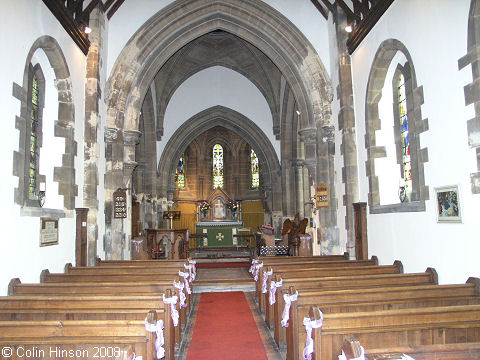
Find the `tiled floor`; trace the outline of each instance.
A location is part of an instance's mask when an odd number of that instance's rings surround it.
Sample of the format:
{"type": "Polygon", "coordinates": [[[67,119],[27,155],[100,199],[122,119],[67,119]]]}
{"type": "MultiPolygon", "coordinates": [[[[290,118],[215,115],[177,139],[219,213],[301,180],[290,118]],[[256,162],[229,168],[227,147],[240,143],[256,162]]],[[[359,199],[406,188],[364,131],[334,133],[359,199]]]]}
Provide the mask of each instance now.
{"type": "MultiPolygon", "coordinates": [[[[272,334],[268,328],[254,301],[254,292],[245,292],[245,295],[255,321],[267,355],[268,360],[285,360],[285,353],[280,352],[272,336],[272,334]]],[[[182,344],[176,356],[177,359],[182,360],[187,359],[188,347],[191,341],[192,335],[197,313],[198,305],[201,294],[194,294],[192,305],[192,311],[186,325],[182,340],[182,344]]],[[[188,359],[192,360],[196,359],[188,359]]]]}

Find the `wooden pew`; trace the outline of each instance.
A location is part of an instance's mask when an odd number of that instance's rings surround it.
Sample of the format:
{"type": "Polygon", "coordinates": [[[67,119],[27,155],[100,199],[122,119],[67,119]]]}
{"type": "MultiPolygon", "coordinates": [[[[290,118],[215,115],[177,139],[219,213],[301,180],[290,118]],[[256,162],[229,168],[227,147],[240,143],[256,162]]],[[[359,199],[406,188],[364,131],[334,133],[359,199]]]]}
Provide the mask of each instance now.
{"type": "Polygon", "coordinates": [[[276,257],[260,257],[256,256],[255,259],[262,261],[266,264],[272,262],[287,262],[285,263],[299,262],[312,260],[325,261],[349,260],[349,253],[345,252],[344,254],[340,255],[325,255],[303,256],[298,256],[276,257]]]}
{"type": "MultiPolygon", "coordinates": [[[[87,321],[65,320],[63,321],[0,321],[0,345],[3,349],[2,355],[7,358],[4,347],[6,347],[12,351],[12,358],[40,358],[44,359],[73,358],[93,359],[97,358],[114,358],[126,349],[133,348],[137,356],[141,356],[147,360],[153,360],[155,352],[154,346],[155,334],[146,331],[145,320],[103,320],[87,321]]],[[[174,360],[174,348],[170,344],[165,346],[166,354],[166,359],[174,360]]],[[[147,322],[156,323],[156,311],[151,311],[147,317],[147,322]]]]}
{"type": "Polygon", "coordinates": [[[188,272],[184,267],[182,263],[181,265],[175,264],[167,264],[159,266],[131,265],[114,265],[104,266],[82,267],[74,267],[69,263],[64,266],[64,274],[89,274],[93,273],[106,274],[131,273],[133,274],[138,273],[158,274],[163,273],[167,274],[169,273],[178,275],[179,270],[183,272],[188,272]]]}
{"type": "MultiPolygon", "coordinates": [[[[297,341],[295,334],[303,331],[302,319],[307,316],[312,305],[318,306],[323,314],[374,311],[420,307],[480,304],[480,280],[471,278],[465,285],[433,285],[410,287],[358,288],[349,290],[319,291],[305,291],[301,293],[297,301],[291,303],[289,326],[286,330],[287,348],[287,358],[293,359],[296,351],[300,346],[297,341]]],[[[295,294],[296,290],[293,286],[288,290],[289,294],[295,294]]],[[[280,328],[280,319],[274,324],[280,328]]]]}
{"type": "Polygon", "coordinates": [[[93,271],[87,274],[75,274],[51,273],[46,269],[41,272],[40,281],[41,283],[62,282],[92,282],[96,281],[121,282],[148,281],[170,281],[170,285],[174,279],[178,280],[178,269],[169,273],[160,272],[151,274],[142,272],[138,273],[128,273],[130,272],[111,274],[106,274],[99,272],[95,272],[93,271]]]}
{"type": "MultiPolygon", "coordinates": [[[[403,266],[400,261],[395,261],[393,265],[379,265],[375,266],[353,265],[343,266],[339,265],[323,267],[309,268],[302,267],[296,268],[277,266],[268,267],[267,271],[273,270],[273,275],[277,275],[284,279],[309,278],[317,277],[352,275],[394,274],[398,274],[403,273],[403,266]]],[[[258,301],[260,309],[264,308],[268,302],[268,292],[262,296],[263,277],[265,273],[265,269],[262,273],[262,277],[256,282],[256,297],[258,301]]],[[[270,279],[267,278],[267,290],[270,285],[270,279]]]]}
{"type": "MultiPolygon", "coordinates": [[[[277,344],[285,344],[285,330],[281,326],[277,326],[280,322],[285,303],[283,296],[291,286],[295,286],[296,290],[303,293],[305,291],[323,291],[347,289],[360,289],[405,286],[433,285],[438,284],[438,277],[436,271],[432,268],[428,268],[424,273],[400,274],[355,275],[332,277],[321,277],[290,279],[287,278],[283,279],[283,286],[276,289],[276,301],[273,307],[268,306],[269,315],[267,316],[270,320],[270,312],[273,312],[274,336],[277,344]]],[[[280,281],[280,276],[275,276],[275,281],[280,281]]]]}
{"type": "Polygon", "coordinates": [[[138,265],[145,266],[150,266],[157,267],[155,266],[174,265],[183,266],[184,263],[190,259],[166,259],[144,260],[103,260],[97,257],[96,260],[96,266],[140,266],[138,265]]]}
{"type": "MultiPolygon", "coordinates": [[[[179,293],[178,289],[172,288],[172,281],[126,282],[67,282],[31,284],[22,284],[18,278],[10,280],[8,295],[48,295],[52,296],[59,295],[89,295],[93,294],[98,295],[110,295],[123,296],[128,295],[134,297],[144,295],[153,295],[158,296],[160,300],[162,293],[174,294],[179,297],[179,293]]],[[[176,307],[180,314],[179,325],[175,330],[176,334],[176,342],[180,343],[181,328],[186,322],[187,311],[180,309],[179,300],[176,307]]],[[[189,298],[187,296],[187,306],[189,298]]]]}
{"type": "MultiPolygon", "coordinates": [[[[465,343],[441,344],[428,345],[392,347],[387,349],[364,349],[365,360],[383,360],[388,359],[392,360],[401,359],[405,353],[415,360],[476,360],[480,359],[480,342],[469,342],[465,343]]],[[[353,338],[347,338],[345,341],[344,352],[348,359],[354,358],[361,355],[361,346],[357,340],[353,338]]]]}
{"type": "MultiPolygon", "coordinates": [[[[480,305],[465,305],[461,306],[432,307],[365,312],[359,312],[339,314],[323,314],[323,325],[319,328],[313,329],[312,334],[314,346],[313,360],[337,359],[341,352],[344,339],[348,336],[354,335],[365,348],[385,348],[405,346],[415,347],[422,345],[428,345],[475,342],[480,342],[480,305]]],[[[322,314],[317,306],[312,306],[309,312],[309,319],[316,321],[322,319],[322,314]]],[[[304,343],[306,336],[305,331],[299,334],[300,342],[304,343]]],[[[297,356],[301,356],[300,351],[297,356]]]]}

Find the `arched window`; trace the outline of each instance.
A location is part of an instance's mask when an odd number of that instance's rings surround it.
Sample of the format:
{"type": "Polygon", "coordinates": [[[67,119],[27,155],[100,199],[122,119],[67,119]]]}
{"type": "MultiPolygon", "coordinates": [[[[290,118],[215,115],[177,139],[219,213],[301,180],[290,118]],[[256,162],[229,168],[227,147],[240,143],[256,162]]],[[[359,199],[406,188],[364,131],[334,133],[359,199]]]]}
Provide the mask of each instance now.
{"type": "Polygon", "coordinates": [[[28,177],[29,191],[28,191],[30,199],[35,199],[37,196],[37,179],[39,159],[38,139],[39,121],[40,104],[39,101],[39,84],[37,75],[35,73],[33,76],[31,90],[31,101],[29,141],[29,170],[28,177]]]}
{"type": "Polygon", "coordinates": [[[177,181],[177,185],[178,189],[184,189],[185,187],[185,181],[184,162],[184,155],[182,155],[179,160],[176,172],[177,181]]]}
{"type": "Polygon", "coordinates": [[[404,74],[398,70],[395,79],[396,84],[395,89],[395,96],[396,100],[394,103],[397,108],[394,112],[397,115],[395,120],[396,124],[395,126],[398,130],[400,140],[398,148],[399,158],[401,158],[401,177],[400,186],[401,190],[400,195],[400,202],[411,201],[412,185],[411,160],[410,153],[409,131],[407,109],[407,105],[406,86],[404,74]]]}
{"type": "Polygon", "coordinates": [[[258,158],[256,154],[253,149],[251,149],[250,156],[250,163],[251,183],[251,188],[254,189],[258,189],[259,185],[259,169],[258,158]]]}
{"type": "Polygon", "coordinates": [[[215,144],[213,147],[213,188],[223,188],[224,182],[224,176],[223,178],[224,173],[223,152],[223,147],[219,144],[215,144]]]}
{"type": "Polygon", "coordinates": [[[423,88],[417,84],[414,68],[411,57],[404,45],[397,40],[391,39],[383,42],[380,46],[375,57],[369,77],[367,88],[365,120],[366,124],[365,146],[367,151],[366,172],[369,179],[369,199],[370,213],[406,212],[425,211],[425,201],[429,199],[428,186],[425,186],[424,165],[428,160],[428,149],[420,147],[420,135],[428,130],[428,121],[422,119],[421,108],[423,101],[423,88]]]}

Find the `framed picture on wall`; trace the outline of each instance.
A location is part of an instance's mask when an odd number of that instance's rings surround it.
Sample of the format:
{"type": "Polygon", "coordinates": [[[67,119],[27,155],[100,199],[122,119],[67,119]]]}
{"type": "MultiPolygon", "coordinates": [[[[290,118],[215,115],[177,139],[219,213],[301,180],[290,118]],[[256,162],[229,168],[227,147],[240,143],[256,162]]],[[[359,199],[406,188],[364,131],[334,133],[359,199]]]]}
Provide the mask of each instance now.
{"type": "Polygon", "coordinates": [[[461,222],[461,210],[459,193],[458,184],[453,186],[447,186],[443,187],[435,188],[435,195],[437,218],[437,222],[461,222]]]}

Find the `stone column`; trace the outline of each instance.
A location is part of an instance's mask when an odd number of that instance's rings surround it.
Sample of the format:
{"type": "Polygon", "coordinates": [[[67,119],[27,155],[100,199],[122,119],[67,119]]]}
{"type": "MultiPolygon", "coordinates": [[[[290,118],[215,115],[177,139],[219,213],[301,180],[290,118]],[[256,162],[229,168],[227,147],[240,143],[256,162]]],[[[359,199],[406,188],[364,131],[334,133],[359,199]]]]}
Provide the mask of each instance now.
{"type": "Polygon", "coordinates": [[[355,253],[354,221],[353,212],[353,203],[358,202],[358,173],[356,136],[355,123],[355,116],[353,106],[353,91],[351,65],[351,59],[346,46],[347,36],[345,29],[347,22],[346,14],[338,6],[334,18],[334,22],[336,37],[336,43],[338,51],[337,61],[336,65],[338,74],[337,96],[340,103],[340,110],[338,114],[338,129],[341,133],[342,138],[341,149],[341,155],[343,156],[342,181],[345,187],[345,194],[343,198],[343,204],[346,208],[345,226],[347,233],[347,239],[346,250],[353,254],[355,253]]]}
{"type": "Polygon", "coordinates": [[[87,56],[86,68],[85,103],[84,144],[84,174],[83,197],[83,206],[89,209],[87,219],[87,266],[94,266],[97,254],[98,228],[97,220],[98,218],[98,199],[97,195],[98,179],[98,170],[97,166],[100,154],[99,143],[97,135],[101,120],[99,112],[99,106],[101,99],[101,90],[103,87],[101,72],[103,63],[102,40],[106,35],[105,26],[105,14],[98,5],[91,13],[89,26],[93,31],[89,34],[90,46],[87,56]]]}
{"type": "Polygon", "coordinates": [[[305,217],[304,206],[304,187],[303,182],[304,178],[303,174],[304,164],[303,160],[296,160],[294,164],[295,166],[296,193],[296,207],[299,214],[299,218],[302,219],[305,217]]]}
{"type": "MultiPolygon", "coordinates": [[[[310,190],[310,184],[314,184],[316,179],[317,155],[317,130],[314,128],[307,128],[299,131],[299,135],[301,140],[304,144],[305,149],[305,153],[304,168],[307,171],[304,175],[304,204],[310,201],[311,197],[310,190]]],[[[311,210],[312,212],[312,207],[309,205],[304,205],[305,211],[305,216],[312,217],[311,210]]]]}

